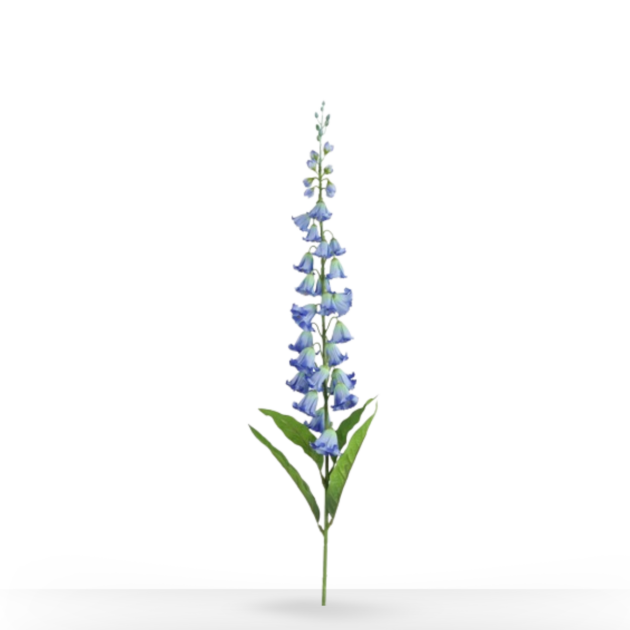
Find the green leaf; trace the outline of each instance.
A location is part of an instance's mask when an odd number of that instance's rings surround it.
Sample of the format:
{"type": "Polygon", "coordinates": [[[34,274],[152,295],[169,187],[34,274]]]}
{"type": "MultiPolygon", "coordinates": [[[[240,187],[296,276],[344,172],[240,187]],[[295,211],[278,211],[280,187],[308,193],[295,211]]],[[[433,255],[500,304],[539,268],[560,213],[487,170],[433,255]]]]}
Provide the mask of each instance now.
{"type": "Polygon", "coordinates": [[[320,512],[318,505],[307,483],[302,478],[299,473],[289,462],[283,453],[274,447],[269,441],[250,425],[248,425],[258,440],[266,446],[289,474],[300,490],[311,508],[317,522],[319,522],[320,512]]]}
{"type": "Polygon", "coordinates": [[[338,445],[340,452],[342,449],[346,442],[348,434],[360,420],[361,416],[365,409],[376,397],[375,397],[368,400],[362,407],[355,410],[349,417],[342,421],[337,430],[338,445]]]}
{"type": "Polygon", "coordinates": [[[326,493],[326,513],[331,515],[332,519],[335,516],[344,487],[357,455],[369,428],[372,420],[376,414],[378,407],[377,402],[374,414],[354,433],[349,443],[347,448],[339,457],[338,461],[332,471],[326,493]]]}
{"type": "Polygon", "coordinates": [[[289,440],[302,448],[307,455],[315,462],[320,471],[324,460],[323,456],[317,453],[310,447],[310,442],[316,441],[316,436],[302,423],[290,416],[279,413],[275,411],[264,409],[258,409],[264,414],[273,418],[275,423],[289,440]]]}

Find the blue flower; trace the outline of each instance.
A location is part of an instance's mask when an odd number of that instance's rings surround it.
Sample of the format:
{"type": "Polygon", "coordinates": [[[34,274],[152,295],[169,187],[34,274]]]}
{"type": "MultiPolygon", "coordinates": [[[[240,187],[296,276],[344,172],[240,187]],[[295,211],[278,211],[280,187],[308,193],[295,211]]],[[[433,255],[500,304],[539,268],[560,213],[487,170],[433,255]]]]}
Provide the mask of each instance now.
{"type": "Polygon", "coordinates": [[[316,412],[315,416],[313,418],[310,422],[304,421],[303,425],[304,424],[310,429],[317,432],[322,433],[325,429],[325,412],[324,408],[319,408],[316,412]]]}
{"type": "Polygon", "coordinates": [[[303,238],[303,240],[313,242],[321,242],[321,237],[316,225],[312,224],[308,232],[307,236],[303,238]]]}
{"type": "Polygon", "coordinates": [[[305,348],[313,345],[313,333],[305,329],[300,335],[297,340],[295,344],[291,344],[288,346],[291,351],[301,352],[305,348]]]}
{"type": "Polygon", "coordinates": [[[330,270],[328,274],[326,274],[326,278],[330,279],[339,278],[344,278],[348,277],[344,273],[344,271],[340,263],[336,257],[333,257],[330,264],[330,270]]]}
{"type": "Polygon", "coordinates": [[[306,373],[299,371],[294,377],[291,381],[286,381],[286,384],[293,390],[304,394],[308,392],[310,388],[307,378],[306,373]]]}
{"type": "Polygon", "coordinates": [[[319,155],[316,151],[312,150],[310,153],[310,156],[311,160],[318,161],[319,159],[319,155]]]}
{"type": "Polygon", "coordinates": [[[345,315],[348,311],[352,305],[352,292],[350,288],[346,288],[343,293],[332,293],[332,299],[331,297],[332,304],[336,312],[340,315],[345,315]]]}
{"type": "Polygon", "coordinates": [[[334,147],[333,145],[332,145],[328,142],[326,142],[324,146],[324,154],[326,154],[333,151],[334,147]]]}
{"type": "Polygon", "coordinates": [[[337,438],[337,435],[334,429],[329,428],[324,430],[320,437],[315,442],[311,442],[310,445],[318,454],[338,456],[340,455],[337,438]]]}
{"type": "Polygon", "coordinates": [[[333,254],[333,255],[338,256],[343,254],[347,251],[346,250],[345,248],[341,248],[337,240],[333,237],[330,242],[330,247],[333,254]]]}
{"type": "Polygon", "coordinates": [[[329,180],[325,190],[327,196],[331,198],[335,196],[336,190],[335,185],[331,182],[329,180]]]}
{"type": "Polygon", "coordinates": [[[324,202],[323,201],[319,201],[308,214],[309,217],[318,221],[324,221],[330,218],[333,215],[328,210],[324,202]]]}
{"type": "Polygon", "coordinates": [[[330,373],[330,368],[327,366],[322,366],[313,373],[314,374],[309,375],[307,380],[311,388],[317,391],[322,391],[322,387],[323,383],[327,381],[330,373]]]}
{"type": "Polygon", "coordinates": [[[323,173],[324,172],[326,174],[332,174],[333,172],[333,166],[331,165],[327,165],[324,169],[323,173]]]}
{"type": "Polygon", "coordinates": [[[303,295],[315,295],[314,289],[315,277],[315,273],[310,273],[305,276],[301,283],[296,289],[297,292],[303,295]]]}
{"type": "Polygon", "coordinates": [[[304,330],[312,331],[312,320],[317,312],[317,305],[311,304],[301,307],[293,304],[291,311],[293,319],[298,326],[304,330]]]}
{"type": "Polygon", "coordinates": [[[343,355],[335,343],[327,342],[325,345],[325,352],[327,359],[327,364],[333,367],[339,364],[348,359],[348,355],[343,355]]]}
{"type": "Polygon", "coordinates": [[[320,241],[318,246],[314,253],[314,255],[324,258],[328,258],[332,256],[329,243],[325,241],[320,241]]]}
{"type": "Polygon", "coordinates": [[[313,177],[309,178],[305,178],[303,181],[304,186],[308,188],[309,187],[311,186],[315,178],[313,177]]]}
{"type": "Polygon", "coordinates": [[[335,368],[332,373],[331,386],[334,389],[340,383],[344,384],[347,389],[351,390],[355,387],[356,383],[355,373],[347,374],[339,368],[335,368]]]}
{"type": "Polygon", "coordinates": [[[310,198],[313,197],[314,193],[314,188],[309,188],[305,190],[304,193],[305,196],[310,198]]]}
{"type": "Polygon", "coordinates": [[[326,292],[322,294],[321,313],[326,316],[336,313],[332,302],[332,298],[333,294],[330,292],[326,292]]]}
{"type": "Polygon", "coordinates": [[[331,340],[334,343],[342,343],[347,342],[353,339],[348,329],[343,322],[339,319],[337,319],[331,340]]]}
{"type": "Polygon", "coordinates": [[[292,217],[292,219],[297,226],[301,231],[308,231],[310,222],[310,217],[306,213],[296,217],[292,217]]]}
{"type": "Polygon", "coordinates": [[[311,390],[304,396],[302,400],[298,403],[293,402],[293,408],[294,408],[310,416],[315,416],[318,400],[318,392],[311,390]]]}
{"type": "Polygon", "coordinates": [[[307,167],[310,169],[315,171],[317,167],[317,162],[313,160],[308,160],[306,163],[307,167]]]}
{"type": "Polygon", "coordinates": [[[348,388],[342,383],[338,383],[334,388],[334,403],[332,407],[333,411],[340,410],[349,409],[356,405],[358,401],[358,397],[354,394],[350,394],[348,388]]]}
{"type": "MultiPolygon", "coordinates": [[[[317,283],[316,284],[315,288],[314,295],[322,295],[321,277],[318,275],[317,283]]],[[[324,288],[324,292],[330,292],[330,284],[329,280],[325,277],[324,288]]]]}
{"type": "MultiPolygon", "coordinates": [[[[293,265],[294,269],[307,274],[313,272],[313,264],[314,260],[311,253],[306,253],[300,262],[297,266],[293,265]]],[[[336,277],[346,277],[344,276],[333,276],[336,277]]],[[[332,271],[332,263],[331,265],[331,273],[332,271]]]]}
{"type": "Polygon", "coordinates": [[[315,352],[314,347],[310,346],[303,349],[300,353],[297,359],[291,359],[289,363],[300,371],[304,372],[308,374],[312,374],[316,368],[315,361],[315,352]]]}

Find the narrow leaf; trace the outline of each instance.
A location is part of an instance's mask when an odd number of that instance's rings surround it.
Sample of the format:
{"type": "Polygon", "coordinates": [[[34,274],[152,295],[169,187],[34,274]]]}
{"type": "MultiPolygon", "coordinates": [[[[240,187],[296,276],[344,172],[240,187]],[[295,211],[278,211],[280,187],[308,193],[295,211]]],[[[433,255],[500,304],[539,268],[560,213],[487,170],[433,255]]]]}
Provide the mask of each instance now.
{"type": "Polygon", "coordinates": [[[375,397],[368,400],[362,407],[355,410],[349,417],[342,421],[337,430],[338,447],[341,452],[346,442],[348,434],[360,420],[361,416],[365,409],[376,397],[375,397]]]}
{"type": "Polygon", "coordinates": [[[250,425],[248,425],[253,433],[261,443],[265,445],[288,473],[296,484],[307,501],[314,515],[317,522],[319,522],[320,512],[318,505],[307,483],[302,478],[299,473],[289,462],[283,453],[274,447],[269,441],[250,425]]]}
{"type": "Polygon", "coordinates": [[[342,493],[348,477],[370,425],[372,420],[376,414],[378,407],[377,402],[374,414],[354,433],[350,441],[346,450],[340,455],[336,464],[332,471],[326,493],[326,512],[334,518],[337,510],[342,493]]]}
{"type": "Polygon", "coordinates": [[[323,456],[314,451],[310,444],[316,440],[316,436],[309,430],[307,426],[290,416],[279,413],[275,411],[264,409],[259,409],[262,413],[273,418],[275,423],[289,440],[302,448],[307,455],[315,462],[320,471],[324,461],[323,456]]]}

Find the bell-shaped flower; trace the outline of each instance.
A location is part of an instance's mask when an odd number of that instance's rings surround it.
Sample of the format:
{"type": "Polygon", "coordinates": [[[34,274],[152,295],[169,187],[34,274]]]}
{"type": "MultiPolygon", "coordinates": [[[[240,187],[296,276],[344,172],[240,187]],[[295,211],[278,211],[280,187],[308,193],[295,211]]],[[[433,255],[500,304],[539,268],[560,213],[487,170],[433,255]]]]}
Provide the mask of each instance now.
{"type": "Polygon", "coordinates": [[[326,142],[324,146],[324,153],[325,155],[333,151],[334,147],[333,145],[332,145],[328,142],[326,142]]]}
{"type": "Polygon", "coordinates": [[[326,316],[331,315],[336,313],[332,300],[333,294],[332,292],[325,292],[322,294],[321,309],[321,313],[326,316]]]}
{"type": "Polygon", "coordinates": [[[348,355],[343,355],[335,343],[327,342],[325,345],[325,353],[327,360],[327,364],[334,367],[339,364],[348,359],[348,355]]]}
{"type": "Polygon", "coordinates": [[[316,178],[312,177],[310,178],[306,178],[303,180],[303,184],[306,188],[310,187],[315,179],[316,178]]]}
{"type": "MultiPolygon", "coordinates": [[[[322,293],[321,276],[318,275],[317,281],[315,287],[314,295],[322,295],[322,293]]],[[[326,278],[325,277],[324,288],[324,292],[329,292],[331,291],[330,287],[330,283],[328,279],[326,278]]]]}
{"type": "Polygon", "coordinates": [[[322,201],[317,203],[312,206],[307,210],[308,216],[315,221],[330,221],[333,217],[335,213],[334,213],[332,208],[322,201]]]}
{"type": "Polygon", "coordinates": [[[339,456],[340,454],[338,444],[337,435],[334,429],[330,428],[324,430],[320,437],[315,442],[311,442],[310,445],[318,454],[325,455],[339,456]]]}
{"type": "Polygon", "coordinates": [[[340,410],[349,409],[355,406],[358,401],[358,397],[355,395],[350,393],[347,387],[342,383],[338,383],[334,388],[334,403],[332,407],[333,410],[340,410]]]}
{"type": "Polygon", "coordinates": [[[312,224],[307,234],[303,239],[308,242],[321,242],[321,237],[316,225],[312,224]]]}
{"type": "Polygon", "coordinates": [[[303,295],[315,295],[314,289],[315,279],[315,273],[311,273],[306,275],[300,284],[296,289],[297,292],[303,295]]]}
{"type": "Polygon", "coordinates": [[[315,171],[317,167],[317,162],[313,160],[308,160],[306,163],[307,167],[310,169],[315,171]]]}
{"type": "Polygon", "coordinates": [[[308,382],[311,388],[317,391],[322,391],[322,386],[327,380],[329,376],[331,367],[325,366],[321,366],[315,372],[308,376],[308,382]]]}
{"type": "Polygon", "coordinates": [[[333,237],[330,242],[330,247],[333,254],[333,255],[338,256],[343,254],[347,251],[346,250],[345,248],[341,248],[337,240],[333,237]]]}
{"type": "Polygon", "coordinates": [[[310,156],[311,160],[318,161],[319,159],[319,155],[316,151],[312,150],[310,153],[310,156]]]}
{"type": "Polygon", "coordinates": [[[335,257],[333,257],[330,264],[330,269],[328,274],[326,274],[326,278],[330,279],[339,278],[345,278],[347,277],[344,272],[343,268],[339,260],[335,257]]]}
{"type": "Polygon", "coordinates": [[[325,241],[321,241],[318,246],[314,253],[314,255],[324,258],[329,258],[333,255],[330,249],[329,243],[325,241]]]}
{"type": "Polygon", "coordinates": [[[313,197],[315,190],[314,192],[314,188],[309,188],[304,191],[304,195],[309,198],[313,197]]]}
{"type": "Polygon", "coordinates": [[[324,172],[326,174],[332,174],[333,172],[333,166],[331,165],[327,165],[324,169],[323,173],[324,172]]]}
{"type": "Polygon", "coordinates": [[[352,292],[350,288],[346,288],[343,293],[332,293],[332,299],[331,297],[332,304],[336,312],[340,315],[345,315],[349,310],[352,305],[352,292]]]}
{"type": "Polygon", "coordinates": [[[348,329],[343,322],[337,318],[331,339],[332,343],[342,343],[347,342],[353,339],[348,329]]]}
{"type": "Polygon", "coordinates": [[[329,179],[326,187],[325,190],[327,196],[331,198],[334,197],[334,196],[336,192],[336,188],[334,184],[333,184],[329,179]]]}
{"type": "Polygon", "coordinates": [[[309,375],[316,369],[315,358],[315,352],[314,347],[310,346],[303,349],[298,356],[297,359],[292,359],[288,362],[298,370],[304,372],[309,375]]]}
{"type": "MultiPolygon", "coordinates": [[[[313,272],[313,260],[314,262],[313,255],[308,251],[303,257],[298,266],[294,265],[294,269],[307,274],[313,272]]],[[[333,276],[336,277],[346,277],[344,276],[333,276]]],[[[331,266],[331,272],[332,270],[332,264],[331,266]]]]}
{"type": "Polygon", "coordinates": [[[311,220],[307,213],[294,217],[291,218],[297,226],[301,231],[308,231],[310,222],[311,220]]]}
{"type": "Polygon", "coordinates": [[[315,415],[310,422],[306,421],[303,423],[310,429],[317,432],[322,433],[325,429],[325,411],[323,407],[316,411],[315,415]]]}
{"type": "Polygon", "coordinates": [[[291,344],[288,346],[290,350],[300,352],[306,348],[313,345],[313,333],[305,329],[300,335],[297,340],[295,344],[291,344]]]}
{"type": "Polygon", "coordinates": [[[333,389],[338,385],[336,384],[342,383],[348,390],[352,390],[355,387],[356,383],[355,373],[347,374],[340,368],[335,368],[332,373],[331,386],[333,389]]]}
{"type": "Polygon", "coordinates": [[[312,390],[307,393],[299,403],[293,402],[293,408],[298,410],[310,416],[315,416],[318,400],[318,393],[312,390]]]}
{"type": "Polygon", "coordinates": [[[291,381],[286,381],[286,384],[292,389],[297,392],[305,394],[309,391],[310,387],[309,383],[307,379],[307,375],[303,372],[299,371],[294,377],[291,381]]]}
{"type": "Polygon", "coordinates": [[[317,312],[317,305],[311,304],[304,306],[298,306],[293,304],[291,311],[293,319],[298,326],[304,330],[313,331],[312,322],[313,318],[317,312]]]}

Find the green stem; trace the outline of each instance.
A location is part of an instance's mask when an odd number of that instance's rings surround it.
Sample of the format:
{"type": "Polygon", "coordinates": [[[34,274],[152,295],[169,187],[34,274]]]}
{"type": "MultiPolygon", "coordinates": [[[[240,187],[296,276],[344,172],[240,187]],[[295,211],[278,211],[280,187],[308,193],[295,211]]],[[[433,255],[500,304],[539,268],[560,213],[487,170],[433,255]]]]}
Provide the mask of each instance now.
{"type": "MultiPolygon", "coordinates": [[[[326,502],[324,502],[324,545],[323,568],[322,597],[322,606],[326,606],[327,569],[328,534],[328,528],[329,526],[326,509],[326,502]]],[[[329,472],[329,457],[327,454],[325,458],[326,464],[326,477],[325,490],[327,491],[329,472]]]]}

